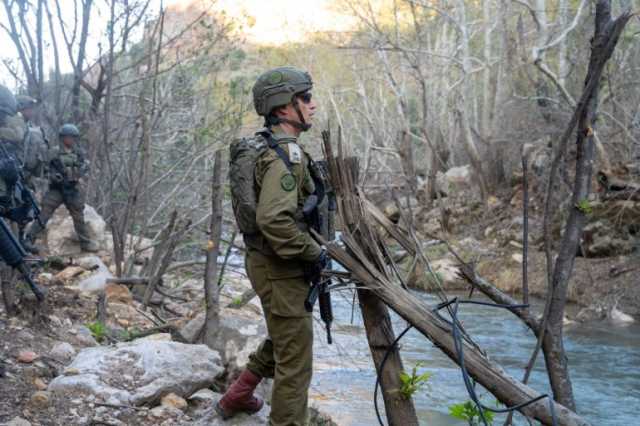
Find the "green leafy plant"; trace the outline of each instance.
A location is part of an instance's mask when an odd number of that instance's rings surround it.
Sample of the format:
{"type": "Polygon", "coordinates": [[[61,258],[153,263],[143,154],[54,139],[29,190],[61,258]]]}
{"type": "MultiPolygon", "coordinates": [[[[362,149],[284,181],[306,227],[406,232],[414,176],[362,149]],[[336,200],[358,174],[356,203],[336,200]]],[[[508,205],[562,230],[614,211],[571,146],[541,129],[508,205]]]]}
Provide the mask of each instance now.
{"type": "Polygon", "coordinates": [[[480,411],[476,405],[471,401],[467,401],[463,403],[454,404],[449,407],[449,412],[451,416],[457,419],[468,421],[469,426],[478,426],[482,424],[481,412],[483,414],[485,419],[489,425],[493,425],[494,416],[493,412],[486,410],[480,411]]]}
{"type": "Polygon", "coordinates": [[[591,215],[593,211],[593,209],[588,199],[581,199],[576,206],[577,209],[586,215],[591,215]]]}
{"type": "Polygon", "coordinates": [[[422,365],[419,361],[413,368],[411,374],[408,374],[404,371],[400,373],[401,387],[400,391],[402,395],[405,399],[409,399],[416,392],[426,383],[431,376],[431,373],[418,374],[417,369],[422,365]]]}
{"type": "Polygon", "coordinates": [[[232,304],[235,306],[240,306],[242,303],[243,302],[242,297],[239,296],[234,298],[233,297],[232,304]]]}
{"type": "Polygon", "coordinates": [[[105,324],[101,322],[97,321],[92,323],[87,324],[87,327],[91,332],[93,336],[98,342],[102,342],[107,335],[108,331],[108,330],[105,324]]]}

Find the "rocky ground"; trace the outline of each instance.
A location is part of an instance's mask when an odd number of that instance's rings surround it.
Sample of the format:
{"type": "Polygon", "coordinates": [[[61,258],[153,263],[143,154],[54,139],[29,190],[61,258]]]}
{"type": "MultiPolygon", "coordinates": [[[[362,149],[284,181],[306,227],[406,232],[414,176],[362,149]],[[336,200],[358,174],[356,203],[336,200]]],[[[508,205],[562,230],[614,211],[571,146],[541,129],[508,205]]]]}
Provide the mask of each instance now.
{"type": "MultiPolygon", "coordinates": [[[[568,319],[580,321],[609,320],[625,323],[640,319],[640,201],[628,197],[622,200],[594,184],[598,190],[589,201],[587,219],[581,250],[576,259],[568,293],[569,306],[567,312],[568,319]]],[[[416,209],[417,230],[433,239],[445,239],[465,262],[473,262],[477,273],[501,289],[518,297],[522,290],[523,237],[522,186],[518,183],[498,197],[490,196],[487,211],[474,196],[468,173],[459,173],[445,185],[449,190],[444,198],[434,202],[432,207],[416,209]]],[[[542,197],[534,188],[530,197],[528,272],[530,295],[543,297],[547,294],[546,259],[543,246],[542,197]]],[[[468,290],[469,286],[458,274],[459,260],[447,249],[446,245],[424,241],[426,252],[438,277],[442,279],[446,290],[468,290]]],[[[425,273],[420,264],[414,265],[406,258],[403,264],[406,270],[415,269],[409,282],[413,287],[428,290],[433,289],[435,280],[431,274],[425,273]]],[[[563,216],[552,225],[553,238],[559,242],[563,216]]],[[[387,209],[387,215],[398,214],[393,206],[387,209]]]]}
{"type": "MultiPolygon", "coordinates": [[[[98,255],[81,253],[73,237],[71,221],[59,212],[46,239],[50,251],[62,255],[34,271],[48,292],[46,304],[37,307],[27,288],[18,288],[23,293],[20,316],[9,318],[0,305],[0,424],[15,425],[222,425],[211,408],[266,333],[259,303],[254,299],[238,308],[249,284],[240,267],[227,269],[221,294],[221,345],[213,350],[203,345],[183,343],[196,341],[204,320],[202,270],[181,269],[163,276],[162,294],[156,294],[146,310],[140,302],[145,286],[106,283],[111,275],[109,237],[99,216],[90,210],[88,216],[94,239],[103,247],[98,255]],[[107,315],[105,325],[96,324],[96,301],[102,291],[107,297],[107,315]]],[[[437,238],[446,239],[465,262],[474,262],[477,272],[498,287],[519,297],[522,278],[522,242],[521,194],[517,186],[498,197],[490,197],[488,212],[474,198],[461,170],[448,185],[448,195],[433,206],[414,210],[417,230],[424,236],[424,248],[438,279],[398,252],[399,263],[411,273],[409,283],[414,287],[432,291],[435,281],[442,281],[446,291],[470,288],[458,276],[458,261],[437,238]]],[[[571,305],[566,313],[570,320],[587,321],[607,319],[628,323],[640,318],[640,283],[637,230],[640,226],[639,202],[623,205],[594,199],[581,254],[576,261],[569,294],[571,305]]],[[[532,295],[543,297],[546,292],[546,265],[542,249],[540,209],[534,202],[530,219],[529,284],[532,295]]],[[[267,425],[269,404],[257,416],[240,416],[225,425],[267,425]]],[[[332,424],[327,418],[315,410],[313,424],[332,424]]],[[[269,401],[270,383],[266,380],[257,391],[269,401]]],[[[400,214],[391,208],[387,212],[391,218],[400,214]]]]}
{"type": "MultiPolygon", "coordinates": [[[[227,270],[221,294],[221,345],[214,350],[203,345],[181,343],[195,340],[204,320],[202,272],[185,270],[164,276],[163,292],[167,296],[155,295],[146,311],[140,302],[143,288],[107,283],[111,275],[106,237],[100,235],[104,230],[97,215],[90,222],[95,239],[102,242],[103,250],[96,255],[80,252],[72,237],[71,225],[60,218],[56,230],[49,233],[48,242],[66,255],[36,269],[37,279],[47,291],[46,303],[38,307],[27,288],[17,288],[22,295],[19,315],[10,319],[0,307],[0,424],[15,426],[40,425],[211,425],[223,424],[212,408],[229,382],[233,380],[266,333],[259,304],[256,299],[239,308],[240,297],[250,287],[242,273],[227,270]],[[97,298],[102,291],[107,297],[107,316],[105,325],[96,324],[97,298]]],[[[267,425],[269,408],[268,402],[258,415],[236,417],[224,425],[267,425]]],[[[313,409],[313,424],[331,424],[330,420],[313,409]]],[[[270,381],[264,381],[257,391],[269,402],[270,381]]]]}

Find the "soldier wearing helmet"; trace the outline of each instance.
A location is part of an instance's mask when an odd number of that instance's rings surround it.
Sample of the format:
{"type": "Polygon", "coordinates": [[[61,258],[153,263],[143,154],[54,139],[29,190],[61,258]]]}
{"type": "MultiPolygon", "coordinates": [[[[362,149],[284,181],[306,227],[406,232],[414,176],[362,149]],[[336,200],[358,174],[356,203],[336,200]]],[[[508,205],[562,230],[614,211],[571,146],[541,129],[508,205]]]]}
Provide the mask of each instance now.
{"type": "Polygon", "coordinates": [[[46,188],[45,171],[47,153],[50,148],[43,129],[36,124],[37,115],[38,101],[31,97],[19,94],[16,98],[18,111],[24,120],[23,156],[24,174],[28,185],[34,189],[41,195],[46,188]]]}
{"type": "MultiPolygon", "coordinates": [[[[8,219],[10,211],[19,206],[21,201],[15,190],[15,184],[19,177],[20,167],[21,144],[23,135],[21,125],[17,125],[21,120],[17,119],[17,105],[13,94],[4,86],[0,84],[0,143],[2,147],[0,151],[0,215],[8,219]]],[[[12,268],[0,261],[0,279],[4,304],[8,314],[13,315],[17,313],[15,302],[15,284],[17,276],[12,268]]],[[[7,221],[13,232],[17,235],[18,229],[15,223],[7,221]]]]}
{"type": "MultiPolygon", "coordinates": [[[[80,148],[77,143],[80,136],[78,128],[73,124],[63,124],[59,130],[59,145],[51,149],[48,155],[49,171],[49,188],[42,199],[41,222],[45,225],[58,207],[64,204],[73,220],[74,228],[80,243],[82,250],[92,252],[98,251],[95,243],[90,239],[87,225],[84,219],[85,192],[82,186],[82,180],[88,172],[88,164],[80,148]]],[[[34,241],[44,229],[38,222],[32,224],[27,236],[30,241],[34,241]]]]}
{"type": "MultiPolygon", "coordinates": [[[[246,246],[246,269],[252,285],[260,299],[265,316],[269,336],[250,357],[246,368],[216,405],[216,411],[225,419],[241,412],[256,413],[264,403],[252,393],[262,378],[273,378],[270,425],[305,425],[307,420],[308,390],[312,374],[312,349],[313,339],[312,316],[303,308],[310,284],[305,276],[306,265],[326,265],[326,254],[310,235],[302,218],[302,207],[306,198],[316,191],[310,165],[312,160],[299,143],[300,134],[310,129],[316,109],[311,93],[313,85],[310,75],[306,72],[292,67],[280,67],[268,71],[259,76],[253,88],[253,97],[256,113],[265,119],[265,127],[247,140],[259,146],[268,146],[258,156],[253,169],[253,189],[256,195],[255,220],[258,231],[253,233],[242,232],[246,246]]],[[[242,179],[230,172],[231,191],[242,179]]],[[[244,214],[236,212],[236,219],[241,230],[244,214]]]]}

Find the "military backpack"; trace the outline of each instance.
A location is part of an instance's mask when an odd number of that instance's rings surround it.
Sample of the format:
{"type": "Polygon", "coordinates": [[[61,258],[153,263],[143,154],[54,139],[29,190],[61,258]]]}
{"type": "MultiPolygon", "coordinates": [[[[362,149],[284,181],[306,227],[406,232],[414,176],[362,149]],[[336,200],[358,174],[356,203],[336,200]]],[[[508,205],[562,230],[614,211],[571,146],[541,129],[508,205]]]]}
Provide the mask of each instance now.
{"type": "Polygon", "coordinates": [[[257,199],[255,184],[255,172],[256,164],[261,155],[269,149],[274,149],[290,171],[292,170],[292,165],[287,154],[273,139],[271,135],[266,129],[257,133],[252,137],[247,137],[234,140],[230,145],[230,158],[229,177],[231,193],[232,205],[236,222],[241,233],[245,235],[254,235],[260,232],[256,221],[257,199]]]}

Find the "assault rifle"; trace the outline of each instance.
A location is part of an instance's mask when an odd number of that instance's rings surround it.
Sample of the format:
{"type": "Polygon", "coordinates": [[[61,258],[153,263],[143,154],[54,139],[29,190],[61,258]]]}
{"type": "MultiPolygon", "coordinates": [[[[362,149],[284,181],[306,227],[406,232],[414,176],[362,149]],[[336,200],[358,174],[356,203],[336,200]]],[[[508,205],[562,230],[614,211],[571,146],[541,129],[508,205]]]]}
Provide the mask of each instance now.
{"type": "Polygon", "coordinates": [[[75,187],[74,182],[69,181],[65,171],[64,166],[60,158],[55,158],[50,161],[51,168],[52,167],[56,173],[60,175],[61,180],[55,182],[57,186],[61,187],[63,193],[66,191],[72,191],[75,187]]]}
{"type": "MultiPolygon", "coordinates": [[[[325,324],[327,335],[328,344],[332,344],[331,330],[331,324],[333,320],[331,297],[328,287],[330,283],[330,279],[326,279],[322,277],[321,273],[317,273],[312,279],[311,286],[304,304],[307,312],[312,312],[316,301],[319,299],[319,306],[321,319],[325,324]]],[[[303,207],[303,213],[306,221],[309,226],[318,232],[322,229],[318,205],[318,196],[314,194],[308,197],[303,207]]]]}
{"type": "MultiPolygon", "coordinates": [[[[336,208],[333,193],[325,184],[326,180],[320,178],[324,173],[322,162],[314,162],[311,167],[316,167],[312,174],[316,188],[316,192],[305,200],[303,207],[303,213],[306,223],[313,229],[327,239],[333,240],[335,236],[335,231],[333,223],[333,212],[336,208]],[[327,201],[326,210],[320,208],[326,195],[327,201]]],[[[321,319],[325,324],[328,344],[332,344],[331,325],[333,318],[330,290],[331,279],[322,277],[320,273],[313,277],[310,289],[304,304],[307,311],[312,313],[316,300],[319,300],[319,306],[321,319]]],[[[331,261],[329,260],[328,268],[331,269],[331,261]]]]}
{"type": "Polygon", "coordinates": [[[27,254],[22,246],[5,221],[0,216],[0,259],[13,268],[19,271],[24,279],[28,284],[39,302],[43,301],[45,296],[43,292],[32,278],[31,273],[27,264],[27,254]]]}

